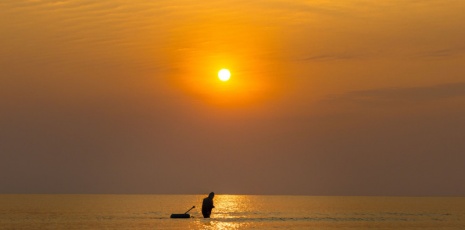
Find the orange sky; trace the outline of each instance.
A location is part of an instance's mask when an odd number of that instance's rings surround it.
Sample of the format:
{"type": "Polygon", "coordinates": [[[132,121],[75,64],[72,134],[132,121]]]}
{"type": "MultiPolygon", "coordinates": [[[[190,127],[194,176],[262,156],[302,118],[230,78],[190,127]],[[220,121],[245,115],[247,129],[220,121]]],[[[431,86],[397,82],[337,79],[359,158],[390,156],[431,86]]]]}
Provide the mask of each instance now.
{"type": "Polygon", "coordinates": [[[203,193],[212,190],[222,193],[270,194],[350,195],[465,195],[465,188],[459,177],[465,173],[459,162],[464,162],[465,98],[465,29],[465,2],[459,0],[401,1],[297,1],[271,0],[243,1],[235,0],[202,2],[189,0],[151,1],[30,0],[21,1],[5,0],[0,3],[0,153],[3,159],[0,168],[1,192],[140,193],[203,193]],[[217,72],[222,68],[228,68],[232,75],[228,82],[218,81],[217,72]],[[209,174],[211,181],[202,179],[209,174]]]}

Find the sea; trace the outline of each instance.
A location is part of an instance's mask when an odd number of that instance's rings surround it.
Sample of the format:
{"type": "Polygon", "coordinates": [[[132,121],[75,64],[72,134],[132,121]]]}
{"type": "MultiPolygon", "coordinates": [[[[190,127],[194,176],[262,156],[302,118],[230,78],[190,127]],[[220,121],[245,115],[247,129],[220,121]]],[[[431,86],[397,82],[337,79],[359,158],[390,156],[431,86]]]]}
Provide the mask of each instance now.
{"type": "Polygon", "coordinates": [[[201,201],[207,195],[0,195],[0,229],[136,229],[141,230],[152,229],[352,229],[412,229],[433,230],[442,229],[465,229],[465,197],[392,197],[282,196],[244,195],[220,195],[214,197],[215,206],[210,219],[204,219],[201,214],[201,201]],[[184,213],[193,206],[196,207],[189,212],[191,219],[170,219],[171,214],[184,213]]]}

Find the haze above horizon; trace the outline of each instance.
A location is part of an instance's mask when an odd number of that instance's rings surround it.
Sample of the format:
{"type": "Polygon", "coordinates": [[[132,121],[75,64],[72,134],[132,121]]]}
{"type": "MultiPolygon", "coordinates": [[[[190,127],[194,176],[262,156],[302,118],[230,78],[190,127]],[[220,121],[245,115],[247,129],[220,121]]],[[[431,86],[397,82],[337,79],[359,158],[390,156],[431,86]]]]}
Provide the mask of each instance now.
{"type": "Polygon", "coordinates": [[[456,0],[404,1],[339,1],[231,0],[219,1],[167,0],[154,1],[138,0],[129,2],[121,0],[2,0],[0,8],[0,193],[124,193],[203,194],[213,191],[219,194],[360,195],[440,196],[465,196],[465,166],[465,43],[465,1],[456,0]],[[229,81],[220,81],[217,74],[222,69],[230,70],[229,81]]]}

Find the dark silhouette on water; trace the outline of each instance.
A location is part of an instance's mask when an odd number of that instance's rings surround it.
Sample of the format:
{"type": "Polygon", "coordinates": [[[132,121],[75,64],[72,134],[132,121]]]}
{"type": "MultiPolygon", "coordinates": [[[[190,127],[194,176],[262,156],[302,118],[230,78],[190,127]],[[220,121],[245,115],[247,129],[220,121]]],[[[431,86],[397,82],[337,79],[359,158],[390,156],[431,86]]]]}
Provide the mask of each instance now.
{"type": "Polygon", "coordinates": [[[205,219],[206,218],[210,218],[211,212],[214,207],[213,202],[214,194],[215,196],[214,192],[211,192],[208,197],[207,197],[203,199],[202,208],[202,213],[205,219]]]}
{"type": "Polygon", "coordinates": [[[194,208],[196,207],[194,206],[191,208],[183,214],[171,214],[170,218],[190,218],[190,214],[187,213],[194,208]]]}

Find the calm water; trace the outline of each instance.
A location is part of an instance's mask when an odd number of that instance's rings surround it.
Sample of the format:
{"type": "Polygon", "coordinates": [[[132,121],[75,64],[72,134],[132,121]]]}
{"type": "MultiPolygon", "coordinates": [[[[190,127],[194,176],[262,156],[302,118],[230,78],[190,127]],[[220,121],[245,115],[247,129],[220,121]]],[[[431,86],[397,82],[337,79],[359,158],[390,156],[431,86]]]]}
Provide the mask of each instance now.
{"type": "Polygon", "coordinates": [[[357,197],[322,197],[300,196],[262,196],[216,195],[215,200],[215,208],[211,219],[201,219],[200,207],[202,198],[206,195],[0,195],[0,229],[465,229],[465,198],[357,197]],[[182,213],[188,210],[193,205],[198,206],[190,212],[194,218],[188,219],[169,219],[170,213],[182,213]]]}

